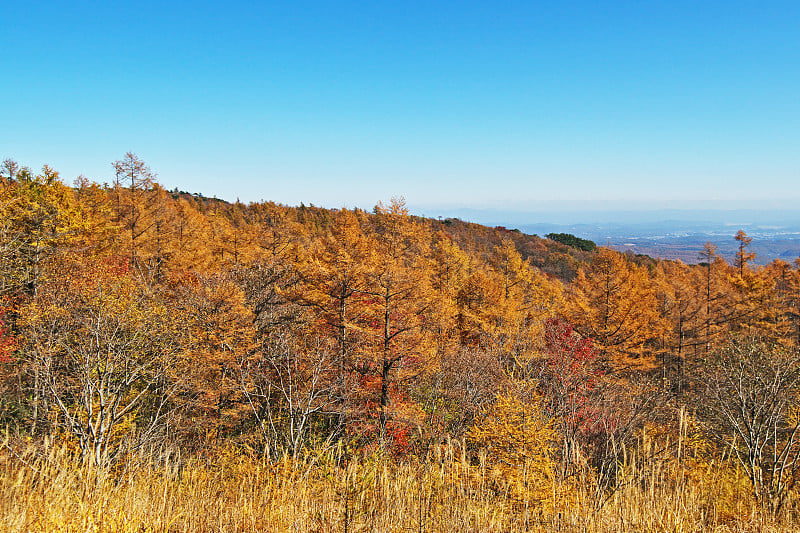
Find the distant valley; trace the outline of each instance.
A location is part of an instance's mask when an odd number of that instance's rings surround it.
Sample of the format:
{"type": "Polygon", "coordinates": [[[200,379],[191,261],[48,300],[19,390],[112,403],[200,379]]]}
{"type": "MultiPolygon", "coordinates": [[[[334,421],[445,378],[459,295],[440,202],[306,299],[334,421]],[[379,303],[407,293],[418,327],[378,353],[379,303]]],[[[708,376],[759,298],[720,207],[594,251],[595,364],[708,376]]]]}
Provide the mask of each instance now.
{"type": "Polygon", "coordinates": [[[777,258],[792,263],[800,254],[800,210],[696,210],[525,212],[504,212],[497,210],[463,210],[459,213],[467,220],[496,226],[500,225],[518,229],[527,234],[568,233],[594,241],[598,245],[664,259],[678,259],[691,264],[699,262],[698,255],[707,241],[713,243],[722,257],[732,262],[738,244],[733,237],[740,228],[753,239],[750,250],[756,253],[755,264],[766,264],[777,258]]]}
{"type": "Polygon", "coordinates": [[[755,264],[766,264],[777,258],[791,263],[800,256],[800,225],[706,224],[683,221],[667,220],[662,222],[631,224],[579,224],[571,225],[541,224],[523,225],[518,228],[525,233],[544,235],[551,232],[565,232],[589,239],[600,245],[624,252],[629,251],[635,254],[645,254],[655,258],[679,259],[686,263],[698,263],[699,253],[707,241],[717,246],[717,253],[732,263],[738,244],[733,235],[742,228],[753,240],[749,250],[756,253],[755,264]]]}

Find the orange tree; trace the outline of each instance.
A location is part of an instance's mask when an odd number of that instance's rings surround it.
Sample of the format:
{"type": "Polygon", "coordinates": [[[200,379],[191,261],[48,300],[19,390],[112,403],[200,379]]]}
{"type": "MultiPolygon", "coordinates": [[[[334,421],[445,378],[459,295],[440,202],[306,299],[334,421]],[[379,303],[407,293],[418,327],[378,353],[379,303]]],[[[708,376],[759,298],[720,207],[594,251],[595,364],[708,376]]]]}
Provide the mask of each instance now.
{"type": "Polygon", "coordinates": [[[216,439],[232,434],[241,426],[249,408],[239,386],[239,365],[255,347],[256,328],[252,311],[246,304],[245,294],[236,282],[236,277],[224,272],[219,274],[190,276],[176,288],[174,294],[178,324],[182,333],[178,340],[183,348],[178,358],[184,378],[182,390],[186,401],[186,413],[194,420],[189,429],[205,438],[216,439]]]}
{"type": "Polygon", "coordinates": [[[684,377],[685,361],[703,347],[704,302],[703,273],[702,267],[689,266],[679,261],[660,261],[656,267],[656,277],[658,284],[658,295],[662,314],[666,322],[663,330],[662,343],[664,350],[662,363],[668,376],[674,377],[676,387],[680,390],[684,377]]]}
{"type": "Polygon", "coordinates": [[[495,247],[489,259],[492,273],[501,289],[499,301],[492,311],[494,326],[493,336],[509,358],[509,363],[519,367],[525,365],[537,350],[536,341],[540,336],[546,319],[555,315],[556,311],[562,305],[562,288],[560,283],[550,281],[526,260],[523,260],[514,243],[510,238],[504,237],[499,245],[495,247]]]}
{"type": "Polygon", "coordinates": [[[289,299],[310,309],[318,320],[318,332],[334,339],[337,346],[340,373],[350,369],[349,355],[353,350],[350,346],[357,343],[357,330],[355,323],[362,311],[359,304],[367,287],[367,270],[374,261],[375,249],[373,242],[366,236],[356,213],[345,209],[336,213],[330,233],[314,240],[307,249],[299,252],[296,267],[299,283],[285,292],[289,299]]]}
{"type": "Polygon", "coordinates": [[[397,399],[403,397],[396,385],[407,378],[425,370],[432,364],[435,346],[430,317],[430,313],[435,295],[431,289],[430,238],[426,229],[411,218],[402,200],[393,199],[388,207],[379,204],[372,219],[371,238],[374,244],[374,259],[368,266],[365,288],[360,291],[366,298],[358,323],[366,342],[358,364],[362,373],[377,378],[378,396],[378,419],[381,440],[385,442],[390,418],[390,393],[394,388],[397,399]]]}
{"type": "Polygon", "coordinates": [[[589,266],[579,269],[578,275],[570,288],[565,314],[567,319],[583,337],[592,338],[601,358],[610,368],[618,370],[647,369],[654,367],[654,341],[660,338],[664,325],[661,318],[655,288],[646,269],[627,261],[621,254],[601,247],[589,266]]]}

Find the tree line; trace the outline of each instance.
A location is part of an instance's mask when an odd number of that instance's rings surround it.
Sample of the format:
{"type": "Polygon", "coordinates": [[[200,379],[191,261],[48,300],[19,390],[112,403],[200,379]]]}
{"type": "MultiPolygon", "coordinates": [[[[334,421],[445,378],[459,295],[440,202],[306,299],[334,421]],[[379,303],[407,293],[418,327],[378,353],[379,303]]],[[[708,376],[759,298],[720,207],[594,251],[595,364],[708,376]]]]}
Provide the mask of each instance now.
{"type": "Polygon", "coordinates": [[[754,269],[747,234],[738,232],[739,253],[730,265],[707,244],[697,265],[632,256],[551,235],[546,239],[451,220],[441,221],[411,216],[400,198],[371,210],[289,207],[271,202],[231,203],[163,189],[145,163],[130,152],[113,164],[113,180],[102,184],[80,178],[70,187],[48,166],[38,174],[7,159],[0,180],[0,417],[11,432],[34,440],[61,439],[98,467],[112,468],[133,451],[168,441],[199,453],[232,443],[276,459],[318,446],[346,445],[350,450],[382,450],[398,459],[428,453],[446,439],[462,442],[467,462],[482,457],[496,467],[496,485],[521,499],[552,498],[538,480],[558,478],[565,486],[590,476],[600,502],[622,482],[620,453],[646,430],[668,437],[679,432],[678,414],[688,412],[717,454],[732,450],[760,502],[777,513],[791,500],[798,474],[798,391],[800,387],[800,264],[778,260],[754,269]]]}

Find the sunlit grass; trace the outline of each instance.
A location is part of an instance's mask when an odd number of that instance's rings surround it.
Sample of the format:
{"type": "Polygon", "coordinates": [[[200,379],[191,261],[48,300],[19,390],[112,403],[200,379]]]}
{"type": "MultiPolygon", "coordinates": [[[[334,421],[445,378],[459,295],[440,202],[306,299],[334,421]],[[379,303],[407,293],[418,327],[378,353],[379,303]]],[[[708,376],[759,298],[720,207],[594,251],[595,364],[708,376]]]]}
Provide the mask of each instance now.
{"type": "MultiPolygon", "coordinates": [[[[552,502],[520,501],[498,489],[480,459],[467,460],[455,445],[439,448],[425,459],[400,461],[378,455],[361,455],[346,461],[339,449],[307,453],[303,458],[272,461],[226,448],[204,457],[181,458],[175,453],[150,453],[147,460],[131,457],[127,468],[104,476],[79,461],[74,452],[60,445],[45,449],[31,447],[15,454],[8,446],[0,458],[0,530],[10,532],[34,531],[85,532],[410,532],[638,531],[798,531],[798,520],[790,513],[777,524],[760,512],[735,470],[717,465],[695,465],[687,455],[681,464],[673,458],[637,464],[636,453],[627,454],[618,489],[598,508],[591,480],[572,482],[567,489],[554,485],[552,502]]],[[[642,456],[650,444],[642,443],[642,456]]]]}

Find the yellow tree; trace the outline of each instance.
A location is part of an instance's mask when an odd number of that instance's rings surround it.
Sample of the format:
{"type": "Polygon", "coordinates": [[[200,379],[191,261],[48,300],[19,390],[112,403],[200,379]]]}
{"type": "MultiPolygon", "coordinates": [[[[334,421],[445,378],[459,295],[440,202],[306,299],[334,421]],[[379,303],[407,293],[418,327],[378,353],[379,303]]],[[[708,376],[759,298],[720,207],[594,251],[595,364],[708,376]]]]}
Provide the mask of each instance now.
{"type": "Polygon", "coordinates": [[[16,171],[13,180],[6,180],[0,184],[0,254],[3,270],[0,274],[0,289],[7,294],[20,291],[28,295],[35,294],[47,265],[57,254],[62,254],[80,241],[90,221],[83,211],[72,190],[60,181],[58,173],[46,166],[38,176],[23,167],[16,171]]]}
{"type": "Polygon", "coordinates": [[[402,199],[393,198],[389,206],[377,205],[373,219],[372,235],[375,245],[374,259],[367,273],[367,287],[360,292],[369,297],[359,321],[368,343],[363,369],[377,376],[379,388],[379,423],[381,439],[385,440],[389,410],[390,390],[395,383],[422,370],[431,363],[435,348],[428,322],[434,296],[431,289],[430,270],[430,238],[424,226],[413,222],[402,199]]]}
{"type": "Polygon", "coordinates": [[[219,438],[233,430],[242,420],[249,408],[241,394],[238,370],[241,361],[247,358],[255,346],[256,333],[252,311],[246,306],[245,295],[231,276],[224,272],[216,275],[196,276],[178,288],[176,299],[181,316],[176,318],[183,327],[183,342],[184,350],[181,356],[181,364],[186,377],[186,392],[191,396],[196,394],[196,400],[189,405],[202,417],[202,429],[208,437],[219,438]]]}
{"type": "Polygon", "coordinates": [[[661,319],[656,292],[646,269],[628,262],[621,254],[601,247],[588,267],[580,269],[576,278],[569,290],[565,314],[568,320],[582,336],[592,338],[602,359],[614,369],[649,369],[654,367],[654,341],[660,338],[664,326],[661,319]]]}
{"type": "Polygon", "coordinates": [[[562,293],[560,284],[549,280],[520,255],[512,239],[506,237],[494,249],[490,259],[490,265],[501,286],[501,296],[499,304],[495,310],[495,336],[504,350],[520,363],[529,358],[534,348],[531,343],[540,336],[546,318],[552,317],[561,305],[562,293]]]}
{"type": "Polygon", "coordinates": [[[250,230],[249,240],[255,250],[254,254],[259,257],[266,257],[273,258],[282,256],[295,244],[299,241],[298,237],[301,232],[299,225],[294,222],[289,215],[288,208],[269,202],[262,202],[255,204],[250,204],[245,213],[246,222],[250,230]]]}
{"type": "Polygon", "coordinates": [[[704,344],[703,335],[704,316],[703,271],[695,267],[691,267],[679,261],[660,261],[656,268],[659,298],[663,315],[669,325],[664,330],[663,343],[665,351],[663,363],[666,371],[674,371],[680,385],[683,374],[685,360],[691,354],[696,352],[698,345],[704,344]]]}
{"type": "Polygon", "coordinates": [[[214,257],[217,263],[230,263],[237,264],[248,261],[256,255],[250,241],[251,237],[258,229],[253,231],[245,217],[245,206],[239,202],[227,205],[214,201],[212,209],[208,210],[205,215],[209,223],[210,232],[207,236],[214,257]]]}
{"type": "Polygon", "coordinates": [[[457,308],[457,327],[461,344],[463,346],[475,347],[488,343],[496,344],[494,336],[497,325],[496,316],[496,310],[500,309],[504,300],[502,284],[497,276],[483,265],[477,264],[470,267],[466,278],[458,291],[456,300],[457,308]]]}
{"type": "Polygon", "coordinates": [[[729,282],[731,286],[729,307],[731,311],[730,322],[730,328],[734,331],[775,338],[778,333],[775,327],[778,319],[780,303],[777,298],[778,294],[775,290],[776,281],[767,269],[752,270],[748,264],[756,255],[746,250],[752,240],[741,229],[735,237],[739,244],[735,262],[735,268],[728,272],[729,282]]]}
{"type": "Polygon", "coordinates": [[[116,238],[114,233],[116,229],[112,221],[112,204],[106,188],[81,176],[74,181],[74,190],[77,201],[80,207],[81,230],[73,241],[73,246],[85,253],[96,255],[112,253],[116,238]]]}
{"type": "MultiPolygon", "coordinates": [[[[109,466],[127,449],[154,443],[155,437],[166,424],[175,375],[170,367],[176,347],[166,305],[134,280],[127,265],[108,260],[62,261],[59,279],[51,279],[19,310],[24,342],[20,352],[27,367],[36,373],[36,379],[42,390],[43,412],[53,428],[75,441],[84,457],[103,468],[109,466]]],[[[34,399],[33,424],[38,422],[35,410],[39,406],[34,399]]]]}
{"type": "Polygon", "coordinates": [[[730,330],[738,332],[747,332],[748,334],[774,338],[778,336],[777,324],[780,312],[780,304],[777,291],[775,289],[776,281],[765,268],[757,271],[746,271],[742,277],[737,273],[732,275],[731,284],[733,288],[730,306],[733,312],[730,323],[730,330]]]}
{"type": "Polygon", "coordinates": [[[185,198],[180,197],[175,200],[173,208],[174,210],[173,225],[169,247],[170,260],[168,266],[172,272],[206,272],[212,266],[212,255],[208,236],[211,231],[210,224],[206,217],[196,209],[194,205],[185,198]]]}
{"type": "Polygon", "coordinates": [[[735,314],[730,303],[732,292],[729,273],[730,265],[716,253],[716,246],[707,241],[699,255],[700,264],[703,274],[700,280],[700,291],[702,295],[703,318],[702,335],[703,353],[707,353],[723,336],[735,314]]]}
{"type": "Polygon", "coordinates": [[[358,302],[364,298],[367,285],[367,270],[374,261],[375,248],[362,229],[360,220],[355,212],[343,209],[336,213],[330,234],[315,240],[308,249],[299,254],[299,261],[296,267],[300,283],[286,292],[289,299],[312,309],[318,318],[321,332],[334,338],[338,348],[339,368],[342,372],[350,368],[349,356],[352,344],[356,342],[356,331],[355,323],[362,311],[358,302]]]}
{"type": "Polygon", "coordinates": [[[800,346],[800,268],[800,260],[795,261],[795,267],[784,261],[776,259],[764,268],[763,274],[773,280],[775,285],[774,293],[776,312],[774,328],[776,332],[776,336],[784,342],[794,344],[795,347],[800,346]]]}
{"type": "Polygon", "coordinates": [[[18,173],[16,163],[6,159],[5,164],[10,167],[8,179],[4,177],[0,183],[0,298],[16,291],[24,277],[22,265],[17,261],[23,241],[23,230],[15,224],[13,215],[17,202],[14,179],[18,173]]]}
{"type": "Polygon", "coordinates": [[[540,399],[535,395],[526,402],[510,393],[498,394],[494,403],[472,427],[468,434],[468,440],[483,451],[488,469],[488,477],[497,490],[528,506],[538,507],[543,502],[552,502],[554,482],[554,468],[551,448],[556,435],[551,423],[544,414],[540,399]]]}
{"type": "Polygon", "coordinates": [[[124,158],[111,164],[115,171],[115,177],[113,185],[114,205],[116,216],[116,222],[122,231],[123,245],[127,249],[130,262],[134,268],[138,267],[140,256],[139,250],[142,240],[155,224],[151,202],[155,176],[148,166],[132,152],[127,152],[124,158]]]}
{"type": "Polygon", "coordinates": [[[181,263],[179,252],[181,245],[180,238],[185,236],[186,230],[179,203],[157,183],[148,178],[140,182],[135,181],[133,191],[129,188],[120,189],[119,182],[111,191],[110,206],[114,206],[118,198],[122,203],[116,216],[121,231],[120,238],[121,252],[128,257],[137,270],[151,280],[162,280],[175,265],[181,263]]]}
{"type": "Polygon", "coordinates": [[[795,346],[800,348],[800,257],[793,262],[794,268],[789,279],[787,292],[789,295],[789,314],[794,327],[795,346]]]}
{"type": "Polygon", "coordinates": [[[228,205],[224,211],[229,223],[228,228],[228,232],[224,241],[223,247],[229,258],[233,263],[237,264],[248,261],[252,256],[253,247],[250,239],[253,232],[246,218],[245,214],[246,206],[237,200],[235,203],[228,205]]]}
{"type": "Polygon", "coordinates": [[[459,339],[458,330],[459,315],[458,296],[465,284],[471,267],[471,259],[453,240],[450,236],[443,232],[436,232],[433,237],[431,259],[432,272],[431,283],[432,288],[436,295],[430,313],[433,320],[437,345],[437,353],[441,356],[457,349],[459,339]]]}
{"type": "MultiPolygon", "coordinates": [[[[5,309],[9,333],[15,333],[22,326],[16,322],[21,313],[15,310],[28,300],[36,297],[40,287],[52,281],[63,279],[65,262],[69,263],[79,257],[88,262],[104,247],[102,241],[108,234],[102,220],[103,208],[95,209],[83,195],[64,185],[55,171],[45,166],[39,176],[11,161],[6,161],[7,178],[0,180],[0,310],[5,309]]],[[[24,386],[29,387],[31,405],[32,429],[36,430],[40,417],[43,398],[46,393],[41,365],[22,363],[13,367],[18,384],[28,378],[24,386]]]]}
{"type": "Polygon", "coordinates": [[[178,224],[178,215],[175,202],[171,195],[159,185],[154,183],[152,193],[149,201],[152,219],[152,228],[142,244],[143,251],[146,255],[146,262],[147,270],[154,279],[162,279],[168,270],[175,257],[177,245],[175,231],[178,224]]]}
{"type": "Polygon", "coordinates": [[[734,238],[738,243],[738,250],[736,254],[735,265],[739,272],[739,276],[744,276],[744,272],[747,267],[747,263],[755,258],[756,254],[748,251],[748,247],[752,242],[752,238],[748,237],[747,235],[743,230],[739,230],[734,238]]]}

